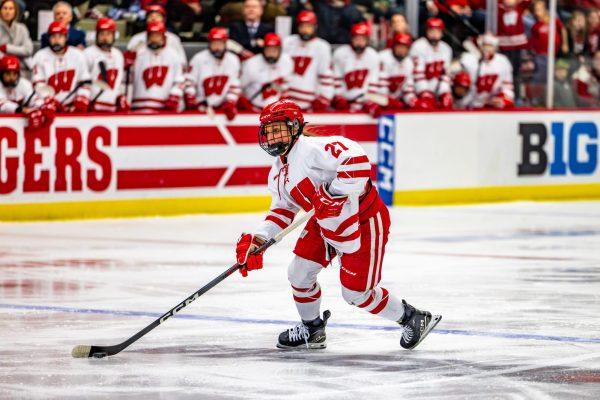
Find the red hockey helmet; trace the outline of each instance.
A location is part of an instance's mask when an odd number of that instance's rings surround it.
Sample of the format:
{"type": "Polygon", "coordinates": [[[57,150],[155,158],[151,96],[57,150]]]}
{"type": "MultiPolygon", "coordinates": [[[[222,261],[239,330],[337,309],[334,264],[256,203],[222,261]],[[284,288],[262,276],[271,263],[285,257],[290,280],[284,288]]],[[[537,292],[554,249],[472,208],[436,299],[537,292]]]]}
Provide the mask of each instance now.
{"type": "Polygon", "coordinates": [[[208,34],[208,40],[210,41],[221,40],[225,40],[225,41],[229,39],[229,37],[227,29],[222,27],[215,27],[211,28],[208,34]]]}
{"type": "Polygon", "coordinates": [[[165,10],[163,6],[159,4],[153,4],[149,5],[145,8],[146,14],[151,14],[149,13],[155,12],[159,13],[165,18],[166,18],[166,14],[165,10]]]}
{"type": "Polygon", "coordinates": [[[311,11],[303,10],[297,16],[296,20],[297,24],[306,23],[313,24],[311,25],[316,25],[317,23],[317,18],[315,13],[311,11]]]}
{"type": "Polygon", "coordinates": [[[282,43],[280,36],[275,33],[267,33],[264,37],[264,47],[271,46],[276,46],[280,47],[282,43]]]}
{"type": "Polygon", "coordinates": [[[367,36],[367,38],[370,34],[370,30],[369,26],[365,23],[363,22],[359,22],[361,23],[354,24],[351,29],[351,35],[352,37],[357,36],[367,36]]]}
{"type": "Polygon", "coordinates": [[[68,35],[68,29],[66,25],[59,21],[54,21],[49,25],[47,33],[49,35],[55,34],[59,34],[68,35]]]}
{"type": "Polygon", "coordinates": [[[445,28],[445,24],[442,19],[433,17],[429,18],[426,22],[426,28],[427,30],[432,29],[437,29],[444,30],[445,28]]]}
{"type": "Polygon", "coordinates": [[[397,33],[393,36],[392,41],[392,46],[397,45],[404,45],[410,47],[412,43],[412,38],[409,34],[403,33],[397,33]]]}
{"type": "Polygon", "coordinates": [[[471,79],[470,75],[465,71],[460,71],[454,76],[453,81],[453,86],[457,87],[470,88],[472,82],[471,79]]]}
{"type": "Polygon", "coordinates": [[[18,58],[12,55],[6,55],[0,59],[0,72],[7,72],[9,71],[20,72],[20,62],[18,58]]]}
{"type": "Polygon", "coordinates": [[[259,143],[262,149],[272,156],[278,156],[286,154],[296,140],[301,134],[305,123],[301,108],[295,103],[289,100],[283,99],[270,104],[263,109],[260,116],[259,143]]]}
{"type": "Polygon", "coordinates": [[[101,17],[103,18],[98,19],[96,26],[96,32],[103,31],[107,31],[116,32],[117,27],[115,21],[110,18],[106,17],[101,17]]]}
{"type": "Polygon", "coordinates": [[[165,34],[166,32],[166,27],[164,23],[159,21],[154,21],[147,24],[146,31],[148,34],[156,32],[165,34]]]}

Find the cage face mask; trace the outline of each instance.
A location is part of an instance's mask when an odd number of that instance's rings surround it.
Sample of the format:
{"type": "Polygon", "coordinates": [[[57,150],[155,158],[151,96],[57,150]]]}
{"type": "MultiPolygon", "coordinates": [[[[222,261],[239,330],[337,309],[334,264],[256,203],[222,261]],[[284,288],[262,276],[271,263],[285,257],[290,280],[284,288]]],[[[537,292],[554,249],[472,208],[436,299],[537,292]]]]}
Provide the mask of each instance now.
{"type": "Polygon", "coordinates": [[[286,154],[292,146],[294,142],[301,133],[302,129],[298,120],[292,121],[278,121],[262,124],[259,129],[259,141],[260,147],[270,155],[273,156],[280,156],[286,154]]]}

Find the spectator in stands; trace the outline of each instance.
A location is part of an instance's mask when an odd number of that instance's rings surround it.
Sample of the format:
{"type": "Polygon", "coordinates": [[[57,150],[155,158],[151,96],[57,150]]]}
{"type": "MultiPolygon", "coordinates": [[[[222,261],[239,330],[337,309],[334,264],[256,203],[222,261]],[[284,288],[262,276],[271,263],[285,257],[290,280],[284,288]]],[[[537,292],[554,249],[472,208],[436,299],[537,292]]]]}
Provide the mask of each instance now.
{"type": "MultiPolygon", "coordinates": [[[[533,4],[533,13],[536,19],[536,22],[531,31],[530,45],[535,55],[536,71],[533,78],[535,83],[543,83],[546,81],[547,71],[548,46],[550,15],[545,0],[535,0],[533,4]]],[[[556,53],[568,54],[569,50],[566,30],[560,19],[556,18],[556,37],[555,39],[556,53]]]]}
{"type": "Polygon", "coordinates": [[[391,48],[393,41],[394,37],[398,34],[406,34],[411,35],[410,27],[404,15],[400,13],[394,13],[390,18],[390,31],[388,35],[388,39],[386,43],[386,48],[391,48]]]}
{"type": "MultiPolygon", "coordinates": [[[[54,21],[60,22],[68,27],[68,34],[67,45],[84,49],[86,45],[85,36],[85,32],[75,28],[71,25],[73,21],[73,10],[71,5],[64,1],[59,1],[54,5],[52,9],[54,17],[54,21]]],[[[47,32],[41,36],[41,48],[49,47],[49,37],[47,32]]]]}
{"type": "MultiPolygon", "coordinates": [[[[168,12],[165,17],[167,19],[162,22],[168,23],[179,22],[180,24],[177,31],[182,32],[192,32],[194,21],[198,19],[202,12],[202,7],[199,0],[142,0],[140,4],[142,8],[147,10],[149,7],[158,5],[168,12]]],[[[170,29],[174,28],[170,25],[168,25],[170,29]]]]}
{"type": "Polygon", "coordinates": [[[587,18],[587,26],[588,30],[587,39],[587,44],[588,54],[592,54],[596,52],[600,47],[600,9],[593,9],[589,11],[587,18]]]}
{"type": "Polygon", "coordinates": [[[352,26],[364,20],[363,16],[357,7],[353,3],[342,0],[312,0],[308,5],[307,9],[313,9],[317,16],[318,26],[317,35],[331,44],[349,44],[351,36],[350,33],[352,26]]]}
{"type": "Polygon", "coordinates": [[[555,66],[554,95],[554,107],[559,108],[576,108],[576,102],[572,83],[569,77],[569,71],[570,67],[568,61],[564,59],[558,59],[555,66]]]}
{"type": "MultiPolygon", "coordinates": [[[[127,46],[127,50],[124,54],[125,60],[125,69],[128,69],[135,61],[136,53],[147,46],[148,40],[147,42],[148,35],[146,31],[135,34],[130,40],[127,46]]],[[[146,7],[146,26],[156,22],[166,23],[166,15],[165,10],[161,5],[155,4],[146,7]]],[[[181,59],[184,64],[187,62],[187,58],[179,36],[167,31],[165,34],[166,42],[166,47],[172,48],[181,59]]]]}
{"type": "Polygon", "coordinates": [[[499,48],[502,53],[507,56],[513,68],[513,79],[515,87],[515,96],[517,101],[521,98],[520,91],[521,87],[520,72],[521,67],[522,53],[528,46],[528,39],[525,33],[525,28],[523,16],[531,4],[531,0],[499,0],[498,5],[498,30],[499,48]]]}
{"type": "Polygon", "coordinates": [[[33,52],[33,45],[26,26],[18,21],[20,16],[20,9],[14,0],[2,0],[0,3],[0,57],[7,54],[16,56],[22,61],[18,64],[23,64],[23,59],[31,56],[33,52]]]}
{"type": "Polygon", "coordinates": [[[577,106],[595,108],[600,107],[600,50],[597,50],[592,57],[591,68],[583,64],[575,74],[574,73],[573,79],[576,90],[577,106]]]}
{"type": "Polygon", "coordinates": [[[264,38],[266,34],[273,31],[273,26],[262,23],[261,20],[263,13],[263,6],[260,0],[245,0],[243,7],[244,21],[233,22],[229,27],[229,34],[231,39],[237,42],[247,50],[255,54],[260,53],[264,45],[264,38]]]}
{"type": "Polygon", "coordinates": [[[581,10],[578,9],[573,11],[573,12],[567,26],[568,40],[568,46],[571,51],[570,56],[583,57],[586,52],[587,27],[587,23],[585,13],[581,10]]]}

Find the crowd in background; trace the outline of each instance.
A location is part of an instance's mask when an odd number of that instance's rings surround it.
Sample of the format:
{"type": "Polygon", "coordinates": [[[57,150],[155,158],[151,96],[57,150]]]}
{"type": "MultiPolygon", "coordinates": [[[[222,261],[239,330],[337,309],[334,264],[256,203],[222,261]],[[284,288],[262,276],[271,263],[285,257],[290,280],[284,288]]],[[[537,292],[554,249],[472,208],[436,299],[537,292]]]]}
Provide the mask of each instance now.
{"type": "MultiPolygon", "coordinates": [[[[436,81],[432,101],[407,101],[406,92],[417,91],[416,100],[423,100],[418,92],[420,76],[426,74],[430,78],[426,59],[420,67],[414,40],[406,18],[404,1],[285,0],[208,1],[190,0],[100,0],[60,2],[45,0],[34,1],[2,0],[0,4],[0,49],[3,89],[0,94],[0,111],[13,112],[49,103],[38,95],[30,97],[28,104],[2,107],[2,94],[10,90],[11,80],[3,77],[14,71],[14,57],[19,63],[19,77],[55,86],[38,71],[48,69],[35,63],[52,61],[52,36],[65,35],[65,47],[88,49],[93,46],[103,49],[97,38],[100,21],[110,20],[108,43],[112,53],[116,39],[127,43],[127,49],[122,56],[122,73],[112,106],[105,111],[129,109],[135,98],[136,80],[148,79],[143,70],[136,76],[135,67],[143,48],[152,48],[152,37],[156,36],[155,51],[167,47],[174,55],[166,54],[169,63],[178,58],[180,64],[173,64],[174,76],[165,97],[160,95],[161,107],[174,110],[197,109],[211,105],[205,82],[197,81],[204,72],[196,70],[193,77],[194,56],[188,61],[181,42],[187,40],[215,42],[205,51],[222,60],[224,53],[235,54],[236,62],[229,58],[228,64],[240,63],[237,77],[229,81],[217,109],[225,103],[230,115],[233,101],[237,110],[256,110],[265,105],[247,93],[248,84],[257,89],[256,94],[276,91],[278,97],[290,96],[316,110],[353,110],[380,113],[392,102],[395,108],[436,108],[461,107],[461,85],[477,92],[480,85],[482,67],[488,56],[482,46],[492,47],[503,59],[497,62],[504,74],[504,59],[509,62],[511,78],[501,82],[500,95],[508,106],[542,106],[545,100],[550,16],[546,0],[498,0],[497,36],[485,35],[486,0],[429,0],[420,2],[418,36],[427,38],[435,54],[437,39],[432,42],[430,32],[438,28],[443,34],[441,40],[451,49],[450,62],[443,61],[443,70],[434,73],[436,81]],[[298,72],[298,56],[293,54],[294,42],[274,34],[276,17],[292,16],[294,36],[303,38],[299,28],[302,23],[301,16],[312,15],[304,23],[315,28],[306,35],[319,37],[333,55],[329,73],[319,69],[315,76],[315,91],[303,98],[299,87],[290,95],[287,76],[298,72]],[[360,63],[360,52],[356,52],[358,37],[367,37],[367,44],[384,52],[392,52],[391,62],[401,63],[405,57],[413,58],[412,87],[404,86],[404,92],[391,90],[391,66],[386,76],[381,62],[377,78],[367,77],[364,90],[373,96],[359,94],[360,100],[348,96],[353,95],[344,63],[360,63]],[[50,52],[47,56],[35,54],[31,32],[37,38],[38,13],[42,10],[52,10],[55,26],[41,35],[39,52],[50,52]],[[279,76],[261,76],[276,63],[279,76]],[[441,25],[431,28],[430,21],[440,21],[441,25]],[[344,45],[353,50],[344,57],[344,45]],[[382,101],[377,95],[382,93],[389,98],[382,101]],[[276,60],[269,62],[269,51],[276,60]],[[355,100],[361,107],[351,107],[355,100]]],[[[560,1],[556,23],[555,107],[600,107],[600,0],[560,1]]],[[[73,83],[70,104],[79,99],[78,111],[102,111],[89,106],[93,99],[96,104],[106,103],[107,88],[93,88],[95,62],[103,53],[87,52],[87,71],[75,72],[82,79],[73,83]]],[[[47,107],[62,111],[69,110],[62,99],[47,107]]],[[[500,105],[494,94],[483,106],[500,105]]],[[[140,111],[158,110],[146,101],[140,111]]],[[[311,51],[322,54],[324,45],[311,51]]],[[[211,78],[210,85],[218,84],[218,80],[211,78]]],[[[197,70],[203,68],[197,59],[197,70]]]]}

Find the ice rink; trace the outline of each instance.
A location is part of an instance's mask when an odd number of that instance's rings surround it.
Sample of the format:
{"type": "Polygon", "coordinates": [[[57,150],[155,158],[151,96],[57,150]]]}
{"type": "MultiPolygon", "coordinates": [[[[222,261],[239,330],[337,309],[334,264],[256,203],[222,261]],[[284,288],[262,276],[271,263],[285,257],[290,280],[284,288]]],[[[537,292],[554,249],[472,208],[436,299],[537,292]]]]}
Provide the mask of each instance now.
{"type": "Polygon", "coordinates": [[[400,330],[396,326],[348,305],[341,298],[337,264],[320,273],[324,309],[332,310],[326,351],[281,351],[275,348],[277,334],[298,321],[286,275],[294,239],[299,230],[267,253],[265,268],[244,279],[236,273],[119,355],[103,359],[73,359],[69,353],[75,344],[115,345],[136,332],[233,264],[233,248],[240,231],[251,229],[263,216],[256,214],[40,223],[0,224],[0,399],[74,398],[249,399],[600,399],[600,203],[568,202],[563,203],[512,203],[493,205],[393,209],[391,236],[383,266],[383,285],[412,304],[443,315],[441,323],[414,352],[399,347],[400,330]]]}

